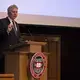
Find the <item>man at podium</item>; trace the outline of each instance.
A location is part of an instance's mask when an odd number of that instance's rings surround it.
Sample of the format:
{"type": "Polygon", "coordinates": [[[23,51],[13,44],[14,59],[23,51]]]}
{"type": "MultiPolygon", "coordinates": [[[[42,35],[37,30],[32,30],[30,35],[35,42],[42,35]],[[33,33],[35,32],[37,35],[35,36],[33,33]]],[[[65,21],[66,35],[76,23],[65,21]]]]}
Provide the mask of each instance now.
{"type": "Polygon", "coordinates": [[[20,38],[20,34],[19,27],[16,21],[15,20],[15,19],[18,15],[18,7],[15,5],[10,5],[7,10],[7,12],[8,16],[5,18],[0,19],[0,73],[4,73],[4,58],[3,51],[7,49],[11,46],[18,43],[20,38]]]}

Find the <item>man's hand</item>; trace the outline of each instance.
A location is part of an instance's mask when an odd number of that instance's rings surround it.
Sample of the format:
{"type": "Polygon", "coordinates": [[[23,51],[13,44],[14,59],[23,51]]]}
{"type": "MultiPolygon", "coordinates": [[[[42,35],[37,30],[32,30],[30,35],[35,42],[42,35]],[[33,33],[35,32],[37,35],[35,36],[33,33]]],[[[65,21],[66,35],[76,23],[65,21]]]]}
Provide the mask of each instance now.
{"type": "Polygon", "coordinates": [[[8,26],[7,32],[9,33],[12,29],[13,25],[10,23],[8,26]]]}

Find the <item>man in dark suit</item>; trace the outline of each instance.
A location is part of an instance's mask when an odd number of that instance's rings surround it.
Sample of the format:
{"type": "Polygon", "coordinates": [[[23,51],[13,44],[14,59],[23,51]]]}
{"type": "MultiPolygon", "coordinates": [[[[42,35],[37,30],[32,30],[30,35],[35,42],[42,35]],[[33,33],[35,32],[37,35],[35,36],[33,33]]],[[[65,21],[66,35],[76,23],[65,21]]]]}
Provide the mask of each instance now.
{"type": "MultiPolygon", "coordinates": [[[[19,42],[19,38],[20,38],[20,32],[19,32],[19,27],[17,23],[15,20],[16,17],[18,16],[18,7],[16,5],[10,5],[7,10],[7,14],[9,15],[6,18],[0,19],[0,63],[2,62],[3,63],[4,62],[4,59],[3,59],[4,57],[1,55],[5,49],[6,50],[7,48],[15,44],[17,44],[19,42]],[[2,61],[3,61],[3,62],[2,61]]],[[[4,64],[0,64],[0,73],[4,73],[4,64]],[[2,68],[1,65],[2,65],[2,68]]]]}

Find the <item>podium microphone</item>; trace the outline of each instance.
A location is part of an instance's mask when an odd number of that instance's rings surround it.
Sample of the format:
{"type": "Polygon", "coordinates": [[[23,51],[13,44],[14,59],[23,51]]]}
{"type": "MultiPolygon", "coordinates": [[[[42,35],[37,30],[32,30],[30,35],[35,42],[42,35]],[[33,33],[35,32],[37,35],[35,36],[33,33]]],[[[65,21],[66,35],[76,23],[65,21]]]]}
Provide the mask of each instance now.
{"type": "Polygon", "coordinates": [[[28,32],[31,37],[31,41],[34,39],[32,34],[30,30],[30,28],[28,28],[28,32]]]}

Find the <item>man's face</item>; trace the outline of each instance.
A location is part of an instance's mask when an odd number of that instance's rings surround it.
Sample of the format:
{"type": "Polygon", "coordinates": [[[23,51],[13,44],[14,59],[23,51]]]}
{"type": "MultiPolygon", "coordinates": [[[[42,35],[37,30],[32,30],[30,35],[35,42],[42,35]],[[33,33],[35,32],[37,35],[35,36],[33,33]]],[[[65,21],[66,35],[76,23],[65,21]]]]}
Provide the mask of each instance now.
{"type": "Polygon", "coordinates": [[[16,8],[14,8],[10,11],[9,16],[13,21],[18,15],[18,9],[16,8]]]}

